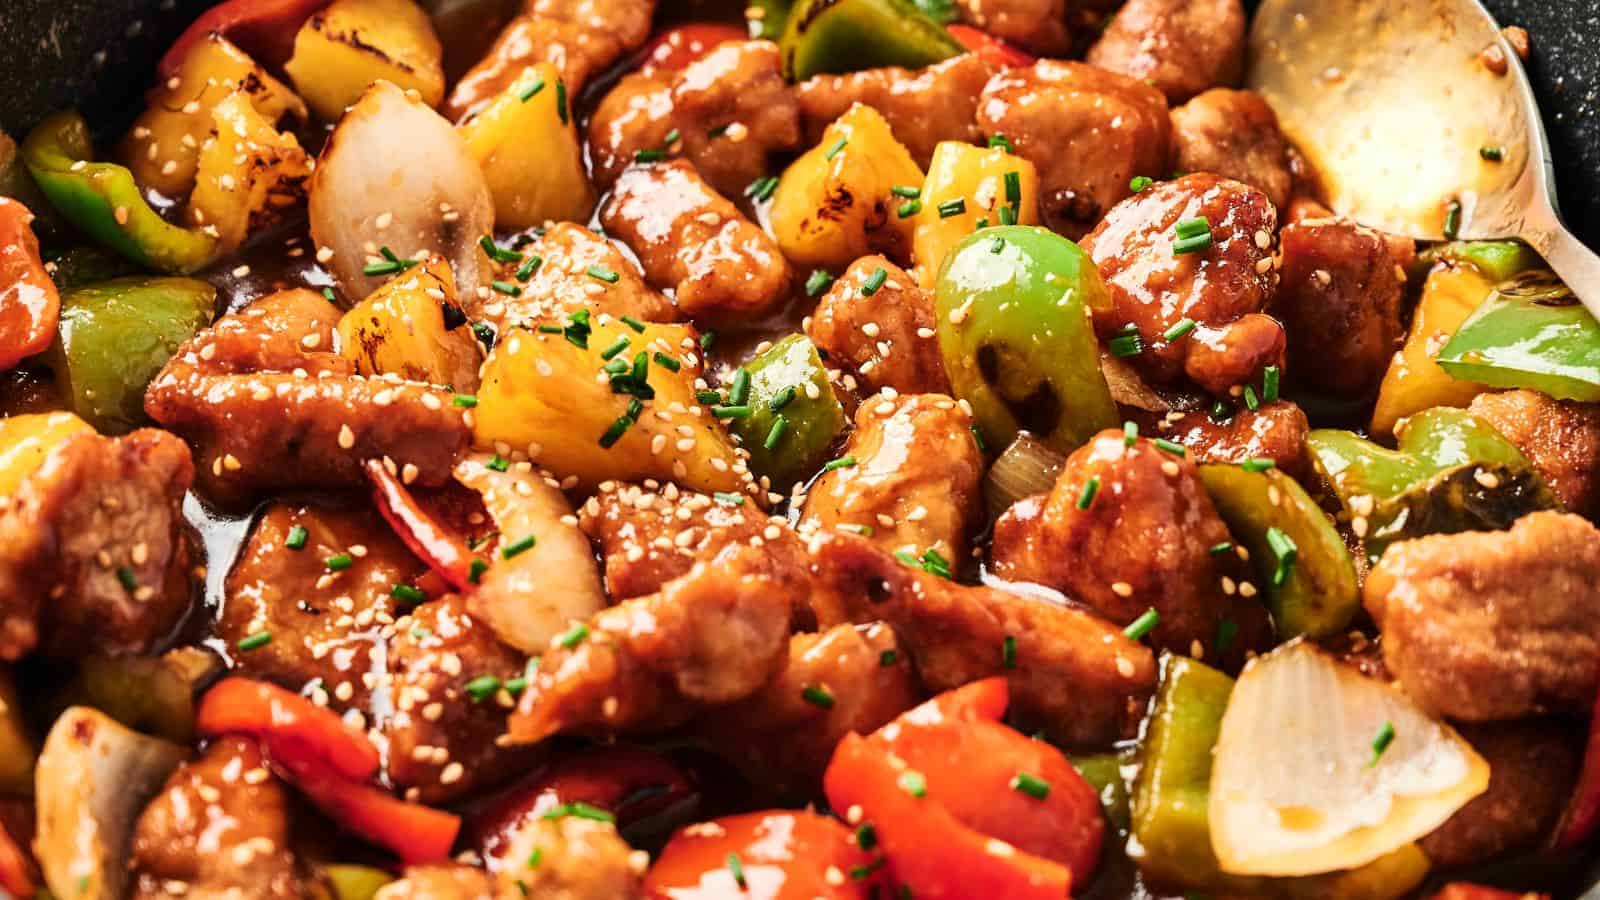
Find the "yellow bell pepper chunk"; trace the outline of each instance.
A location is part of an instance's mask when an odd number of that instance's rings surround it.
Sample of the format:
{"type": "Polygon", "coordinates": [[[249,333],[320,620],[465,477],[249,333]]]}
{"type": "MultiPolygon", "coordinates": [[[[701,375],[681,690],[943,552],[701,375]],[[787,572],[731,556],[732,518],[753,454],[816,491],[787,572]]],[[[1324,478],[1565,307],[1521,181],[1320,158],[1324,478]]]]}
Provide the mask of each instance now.
{"type": "Polygon", "coordinates": [[[1392,435],[1399,421],[1418,412],[1438,406],[1465,407],[1479,394],[1488,390],[1484,386],[1453,378],[1435,362],[1435,357],[1465,320],[1491,292],[1495,284],[1473,267],[1464,265],[1438,267],[1428,276],[1408,335],[1400,351],[1396,353],[1382,380],[1369,432],[1375,436],[1392,435]]]}
{"type": "Polygon", "coordinates": [[[293,55],[285,68],[313,112],[326,121],[338,121],[346,108],[356,103],[374,81],[386,80],[407,91],[416,90],[426,105],[437,108],[444,96],[443,49],[426,12],[412,0],[336,0],[325,11],[311,16],[296,35],[293,55]]]}

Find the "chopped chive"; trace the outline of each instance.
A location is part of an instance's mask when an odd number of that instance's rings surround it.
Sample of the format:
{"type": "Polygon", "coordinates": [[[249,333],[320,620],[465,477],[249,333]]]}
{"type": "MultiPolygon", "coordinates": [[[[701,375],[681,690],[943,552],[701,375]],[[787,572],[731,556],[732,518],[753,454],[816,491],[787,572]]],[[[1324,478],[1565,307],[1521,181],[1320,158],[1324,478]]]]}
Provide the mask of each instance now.
{"type": "Polygon", "coordinates": [[[638,149],[634,156],[635,162],[644,163],[650,163],[662,161],[666,159],[669,154],[664,149],[638,149]]]}
{"type": "Polygon", "coordinates": [[[497,472],[507,472],[509,469],[509,461],[497,454],[491,456],[490,460],[485,464],[487,468],[497,472]]]}
{"type": "Polygon", "coordinates": [[[504,546],[501,551],[501,555],[503,559],[510,559],[534,547],[537,542],[536,536],[532,535],[528,535],[510,544],[504,546]]]}
{"type": "Polygon", "coordinates": [[[1186,456],[1186,448],[1165,438],[1157,438],[1153,442],[1157,448],[1164,451],[1180,457],[1186,456]]]}
{"type": "Polygon", "coordinates": [[[774,451],[782,440],[786,433],[788,425],[787,417],[779,413],[775,418],[769,431],[763,443],[764,448],[768,451],[774,451]]]}
{"type": "Polygon", "coordinates": [[[589,628],[584,624],[578,623],[558,638],[558,645],[565,649],[572,649],[585,640],[589,635],[589,628]]]}
{"type": "Polygon", "coordinates": [[[869,297],[873,295],[887,282],[888,274],[884,267],[878,266],[861,287],[861,295],[869,297]]]}
{"type": "Polygon", "coordinates": [[[802,697],[806,702],[823,709],[831,709],[835,704],[835,697],[824,686],[807,685],[802,690],[802,697]]]}
{"type": "Polygon", "coordinates": [[[501,682],[498,677],[491,675],[484,675],[473,679],[466,684],[465,689],[474,703],[480,703],[495,696],[501,688],[501,682]]]}
{"type": "Polygon", "coordinates": [[[1380,729],[1371,746],[1373,753],[1372,758],[1368,765],[1369,768],[1375,765],[1394,740],[1396,735],[1392,722],[1386,721],[1380,729]]]}
{"type": "Polygon", "coordinates": [[[900,205],[897,210],[897,216],[901,219],[905,219],[919,214],[923,208],[923,203],[919,200],[910,200],[900,205]]]}
{"type": "Polygon", "coordinates": [[[673,144],[678,142],[681,137],[680,129],[674,128],[664,137],[663,143],[669,147],[673,144]]]}
{"type": "Polygon", "coordinates": [[[562,80],[558,79],[556,87],[556,93],[558,113],[561,122],[564,126],[569,123],[570,115],[568,107],[568,93],[566,83],[562,80]]]}
{"type": "Polygon", "coordinates": [[[1202,251],[1211,247],[1213,242],[1211,234],[1207,232],[1193,237],[1180,239],[1173,244],[1173,255],[1184,255],[1202,251]]]}
{"type": "Polygon", "coordinates": [[[1154,183],[1152,178],[1143,175],[1133,177],[1129,183],[1129,190],[1133,193],[1139,193],[1145,190],[1154,183]]]}
{"type": "Polygon", "coordinates": [[[856,840],[858,847],[864,851],[871,851],[877,844],[877,839],[874,826],[869,823],[864,823],[858,827],[855,833],[856,840]]]}
{"type": "Polygon", "coordinates": [[[714,139],[724,136],[730,128],[731,122],[714,127],[707,132],[708,137],[714,139]]]}
{"type": "Polygon", "coordinates": [[[745,497],[739,493],[715,492],[713,496],[714,501],[720,505],[731,507],[738,507],[743,505],[745,501],[745,497]]]}
{"type": "Polygon", "coordinates": [[[914,797],[919,798],[925,797],[927,792],[926,778],[920,771],[907,769],[899,776],[897,783],[900,789],[914,797]]]}
{"type": "Polygon", "coordinates": [[[325,561],[326,568],[330,571],[342,571],[351,568],[354,563],[353,557],[349,553],[344,553],[328,557],[325,561]]]}
{"type": "Polygon", "coordinates": [[[1463,208],[1459,199],[1452,198],[1447,207],[1446,215],[1443,225],[1443,235],[1448,240],[1454,240],[1458,237],[1463,213],[1463,208]]]}
{"type": "Polygon", "coordinates": [[[951,579],[952,573],[948,561],[930,547],[921,557],[919,563],[923,570],[946,579],[951,579]]]}
{"type": "Polygon", "coordinates": [[[989,227],[989,221],[987,217],[979,217],[975,226],[974,231],[981,231],[989,227]]]}
{"type": "Polygon", "coordinates": [[[1279,399],[1280,383],[1280,369],[1276,366],[1268,366],[1263,369],[1263,380],[1262,401],[1269,404],[1275,402],[1279,399]]]}
{"type": "Polygon", "coordinates": [[[774,176],[763,176],[752,182],[747,188],[745,194],[758,202],[764,202],[772,198],[779,184],[779,179],[774,176]]]}
{"type": "Polygon", "coordinates": [[[1483,160],[1497,163],[1503,161],[1505,154],[1504,148],[1500,146],[1492,146],[1486,145],[1479,148],[1479,155],[1483,160]]]}
{"type": "Polygon", "coordinates": [[[989,448],[987,442],[978,426],[973,424],[969,429],[974,439],[974,441],[980,453],[987,453],[989,448]]]}
{"type": "Polygon", "coordinates": [[[1009,154],[1015,152],[1013,144],[1005,134],[1001,133],[997,133],[988,137],[987,144],[990,149],[1000,148],[1009,154]]]}
{"type": "Polygon", "coordinates": [[[856,458],[852,455],[848,455],[843,457],[832,460],[824,464],[822,468],[823,471],[832,471],[855,466],[857,462],[856,458]]]}
{"type": "Polygon", "coordinates": [[[261,648],[271,642],[272,638],[271,632],[264,631],[251,634],[236,642],[236,648],[241,651],[248,652],[261,648]]]}
{"type": "Polygon", "coordinates": [[[1014,790],[1039,800],[1045,800],[1049,795],[1051,787],[1049,782],[1030,774],[1019,771],[1010,782],[1010,787],[1014,790]]]}
{"type": "Polygon", "coordinates": [[[565,330],[562,326],[549,324],[544,324],[537,327],[540,333],[558,334],[562,334],[565,330]]]}
{"type": "Polygon", "coordinates": [[[308,530],[304,526],[297,524],[290,528],[285,541],[285,546],[291,550],[301,550],[307,545],[309,534],[308,530]]]}
{"type": "Polygon", "coordinates": [[[700,349],[704,352],[708,352],[715,343],[717,339],[717,335],[715,331],[707,330],[701,336],[699,340],[700,349]]]}
{"type": "Polygon", "coordinates": [[[1149,608],[1134,621],[1124,629],[1124,633],[1129,639],[1137,641],[1142,639],[1150,633],[1160,621],[1160,614],[1153,608],[1149,608]]]}
{"type": "Polygon", "coordinates": [[[990,246],[990,253],[997,255],[1002,253],[1006,245],[1005,240],[1001,237],[997,235],[992,238],[990,246]]]}
{"type": "Polygon", "coordinates": [[[637,333],[643,333],[646,328],[645,324],[637,318],[630,315],[625,315],[619,318],[624,324],[637,333]]]}
{"type": "Polygon", "coordinates": [[[1251,458],[1240,464],[1240,468],[1248,472],[1258,473],[1271,469],[1275,467],[1275,461],[1267,458],[1251,458]]]}
{"type": "Polygon", "coordinates": [[[777,412],[781,410],[794,400],[796,396],[796,389],[792,386],[787,386],[780,391],[769,401],[768,406],[771,411],[777,412]]]}
{"type": "Polygon", "coordinates": [[[825,152],[825,160],[831,161],[840,152],[848,145],[848,138],[841,137],[825,152]]]}
{"type": "Polygon", "coordinates": [[[1002,206],[999,210],[999,224],[1003,226],[1008,226],[1015,225],[1017,221],[1016,212],[1014,206],[1002,206]]]}
{"type": "Polygon", "coordinates": [[[1108,343],[1108,347],[1113,355],[1120,358],[1125,358],[1139,355],[1143,350],[1143,344],[1142,337],[1135,331],[1134,333],[1120,334],[1112,338],[1108,343]]]}
{"type": "Polygon", "coordinates": [[[509,680],[504,683],[505,689],[515,698],[520,696],[526,689],[529,683],[529,679],[525,676],[519,676],[509,680]]]}
{"type": "Polygon", "coordinates": [[[806,282],[805,287],[806,294],[810,297],[817,297],[827,290],[832,284],[834,280],[830,274],[820,269],[812,271],[806,282]]]}
{"type": "Polygon", "coordinates": [[[897,662],[898,658],[897,650],[892,649],[881,651],[879,658],[879,663],[880,667],[885,667],[893,665],[897,662]]]}
{"type": "Polygon", "coordinates": [[[748,402],[751,376],[748,370],[741,367],[734,372],[729,391],[729,404],[735,406],[744,405],[748,402]]]}
{"type": "Polygon", "coordinates": [[[1226,422],[1232,418],[1234,413],[1233,408],[1219,398],[1213,404],[1209,414],[1212,419],[1217,422],[1222,423],[1226,422]]]}
{"type": "Polygon", "coordinates": [[[405,584],[395,584],[391,591],[391,595],[396,599],[406,604],[415,605],[427,600],[427,595],[419,589],[411,585],[405,584]]]}
{"type": "Polygon", "coordinates": [[[653,354],[653,359],[658,365],[667,370],[675,373],[681,370],[681,365],[678,360],[664,353],[658,351],[653,354]]]}
{"type": "Polygon", "coordinates": [[[1243,390],[1243,397],[1247,410],[1254,412],[1259,410],[1261,404],[1257,395],[1252,386],[1246,385],[1243,390]]]}
{"type": "Polygon", "coordinates": [[[534,275],[541,266],[543,261],[541,256],[535,255],[530,255],[514,273],[514,277],[520,281],[526,281],[534,275]]]}
{"type": "Polygon", "coordinates": [[[1218,624],[1216,639],[1216,647],[1219,652],[1226,652],[1232,645],[1237,636],[1239,626],[1232,619],[1223,619],[1218,624]]]}
{"type": "Polygon", "coordinates": [[[1176,322],[1163,333],[1163,339],[1169,342],[1173,342],[1185,336],[1194,330],[1196,326],[1196,322],[1191,318],[1185,317],[1176,322]]]}
{"type": "Polygon", "coordinates": [[[323,296],[331,303],[337,303],[336,295],[331,287],[324,287],[322,290],[323,296]]]}
{"type": "Polygon", "coordinates": [[[586,273],[591,278],[610,284],[617,284],[620,280],[620,275],[609,268],[601,265],[592,265],[587,268],[586,273]]]}
{"type": "Polygon", "coordinates": [[[634,419],[625,414],[616,419],[599,438],[599,446],[608,449],[616,444],[627,430],[634,424],[634,419]]]}
{"type": "Polygon", "coordinates": [[[919,199],[921,195],[921,188],[909,185],[898,185],[891,188],[891,193],[896,196],[909,199],[919,199]]]}
{"type": "Polygon", "coordinates": [[[546,84],[543,78],[537,78],[534,82],[519,92],[519,98],[521,102],[526,102],[543,90],[546,84]]]}
{"type": "Polygon", "coordinates": [[[478,404],[478,398],[474,395],[458,393],[454,395],[453,402],[456,407],[461,408],[475,408],[478,404]]]}
{"type": "Polygon", "coordinates": [[[479,583],[483,574],[488,568],[488,563],[482,559],[474,558],[469,562],[468,573],[468,579],[470,583],[475,584],[479,583]]]}
{"type": "Polygon", "coordinates": [[[609,361],[627,349],[632,344],[627,337],[623,336],[618,338],[601,352],[601,358],[609,361]]]}
{"type": "Polygon", "coordinates": [[[1021,200],[1021,194],[1020,173],[1016,171],[1005,172],[1004,181],[1007,202],[1011,204],[1020,204],[1021,200]]]}
{"type": "Polygon", "coordinates": [[[866,865],[855,865],[850,868],[849,877],[856,881],[863,881],[887,864],[887,856],[878,856],[866,865]]]}
{"type": "Polygon", "coordinates": [[[1137,423],[1130,420],[1125,422],[1123,428],[1123,437],[1125,447],[1133,447],[1139,436],[1139,427],[1137,423]]]}
{"type": "Polygon", "coordinates": [[[720,391],[712,390],[697,391],[696,398],[697,402],[704,404],[720,404],[723,398],[720,391]]]}
{"type": "Polygon", "coordinates": [[[1006,635],[1002,640],[1001,656],[1002,668],[1008,670],[1015,669],[1017,662],[1017,641],[1014,635],[1006,635]]]}
{"type": "Polygon", "coordinates": [[[519,297],[523,290],[517,285],[504,281],[496,280],[491,282],[492,289],[497,292],[512,297],[519,297]]]}
{"type": "Polygon", "coordinates": [[[1085,510],[1089,509],[1098,491],[1100,484],[1099,478],[1092,476],[1086,481],[1081,490],[1077,502],[1077,508],[1081,510],[1085,510]]]}
{"type": "Polygon", "coordinates": [[[1277,527],[1270,527],[1266,533],[1266,540],[1277,562],[1272,578],[1273,587],[1281,587],[1286,581],[1297,557],[1298,549],[1292,538],[1277,527]]]}
{"type": "Polygon", "coordinates": [[[521,254],[498,246],[490,235],[485,235],[480,238],[479,244],[485,252],[493,261],[505,263],[516,263],[521,262],[523,258],[521,254]]]}
{"type": "Polygon", "coordinates": [[[742,890],[746,889],[748,885],[740,857],[737,852],[730,852],[727,856],[725,862],[737,886],[742,890]]]}
{"type": "Polygon", "coordinates": [[[948,218],[958,216],[964,214],[966,210],[965,198],[956,198],[939,204],[937,210],[941,218],[948,218]]]}
{"type": "Polygon", "coordinates": [[[713,408],[712,413],[715,418],[724,419],[747,418],[751,413],[751,407],[748,405],[726,405],[713,408]]]}
{"type": "Polygon", "coordinates": [[[542,848],[536,846],[527,860],[527,867],[531,869],[537,868],[541,863],[543,856],[542,848]]]}
{"type": "Polygon", "coordinates": [[[579,801],[559,804],[543,814],[541,818],[547,820],[553,820],[570,817],[609,823],[615,823],[615,815],[605,809],[583,802],[579,801]]]}
{"type": "Polygon", "coordinates": [[[1210,232],[1211,226],[1208,218],[1204,216],[1199,216],[1181,220],[1173,227],[1178,238],[1190,238],[1210,232]]]}
{"type": "Polygon", "coordinates": [[[1218,555],[1227,552],[1232,549],[1234,545],[1231,541],[1223,541],[1211,546],[1207,551],[1212,555],[1218,555]]]}

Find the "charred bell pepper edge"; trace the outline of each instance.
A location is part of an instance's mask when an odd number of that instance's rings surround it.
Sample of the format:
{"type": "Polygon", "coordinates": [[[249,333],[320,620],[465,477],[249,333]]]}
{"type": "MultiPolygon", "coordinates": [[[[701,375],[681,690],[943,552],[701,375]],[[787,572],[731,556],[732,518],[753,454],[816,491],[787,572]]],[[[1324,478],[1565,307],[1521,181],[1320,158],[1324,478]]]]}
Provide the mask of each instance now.
{"type": "Polygon", "coordinates": [[[23,144],[23,159],[31,175],[58,212],[101,244],[144,266],[184,275],[199,270],[215,259],[220,242],[202,232],[170,225],[149,206],[129,169],[119,165],[92,161],[92,147],[86,122],[77,112],[69,111],[55,114],[36,127],[23,144]]]}
{"type": "Polygon", "coordinates": [[[176,74],[191,47],[214,32],[228,37],[262,62],[274,67],[281,66],[292,54],[294,40],[302,24],[313,14],[328,6],[332,0],[226,0],[203,13],[191,23],[166,52],[158,65],[158,73],[164,79],[176,74]]]}
{"type": "MultiPolygon", "coordinates": [[[[478,559],[460,538],[441,525],[418,503],[398,477],[391,472],[383,460],[367,460],[364,467],[373,491],[373,498],[381,514],[410,550],[456,591],[470,591],[477,583],[476,570],[481,574],[482,560],[478,559]]],[[[418,587],[431,595],[436,593],[419,583],[418,587]]]]}

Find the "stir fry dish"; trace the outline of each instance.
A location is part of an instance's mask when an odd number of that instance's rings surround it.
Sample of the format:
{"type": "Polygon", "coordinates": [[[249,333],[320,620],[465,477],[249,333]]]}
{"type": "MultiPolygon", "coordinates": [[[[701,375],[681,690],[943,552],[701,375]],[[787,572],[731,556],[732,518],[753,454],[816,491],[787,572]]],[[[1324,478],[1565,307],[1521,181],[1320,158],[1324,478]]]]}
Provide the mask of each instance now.
{"type": "Polygon", "coordinates": [[[1247,15],[1239,0],[511,0],[226,0],[195,20],[165,55],[129,122],[92,123],[65,109],[0,147],[0,897],[64,900],[522,900],[1218,898],[1365,900],[1578,896],[1600,811],[1600,327],[1524,244],[1457,240],[1422,242],[1343,219],[1320,202],[1317,172],[1243,80],[1247,15]]]}

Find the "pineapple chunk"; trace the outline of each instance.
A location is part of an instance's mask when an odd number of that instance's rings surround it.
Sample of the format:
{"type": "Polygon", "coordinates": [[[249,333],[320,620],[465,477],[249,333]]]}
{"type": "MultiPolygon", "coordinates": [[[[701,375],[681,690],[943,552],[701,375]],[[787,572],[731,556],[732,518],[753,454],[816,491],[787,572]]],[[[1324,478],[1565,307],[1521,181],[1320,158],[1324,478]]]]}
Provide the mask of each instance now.
{"type": "Polygon", "coordinates": [[[456,288],[450,266],[437,255],[420,265],[396,275],[343,316],[338,326],[341,342],[340,353],[354,362],[362,375],[395,375],[408,380],[446,386],[465,395],[476,391],[482,351],[457,302],[456,288]]]}
{"type": "Polygon", "coordinates": [[[511,87],[460,127],[471,155],[478,161],[493,196],[497,224],[519,230],[550,221],[588,221],[595,201],[583,165],[581,145],[573,115],[559,105],[566,102],[563,92],[556,88],[562,73],[549,62],[528,67],[511,87]]]}
{"type": "Polygon", "coordinates": [[[931,290],[946,257],[954,247],[979,227],[1007,224],[1038,225],[1038,175],[1032,163],[1001,148],[986,149],[959,142],[940,142],[931,161],[922,196],[923,209],[916,220],[913,254],[920,282],[931,290]]]}
{"type": "Polygon", "coordinates": [[[239,247],[249,235],[276,224],[287,209],[297,206],[305,195],[305,183],[312,173],[307,155],[292,133],[280,132],[253,105],[245,93],[235,93],[220,101],[212,112],[216,135],[201,151],[195,187],[190,200],[189,214],[194,224],[210,231],[218,239],[222,254],[239,247]]]}
{"type": "Polygon", "coordinates": [[[660,479],[705,492],[756,491],[727,430],[695,398],[695,379],[703,375],[693,327],[649,323],[641,333],[620,321],[592,322],[584,309],[567,320],[565,333],[514,327],[502,336],[485,365],[475,418],[475,440],[480,449],[527,451],[537,464],[561,477],[573,477],[589,489],[606,480],[660,479]],[[643,368],[647,388],[641,389],[631,372],[643,368]],[[677,366],[659,364],[657,354],[670,358],[677,366]],[[627,374],[613,376],[607,364],[627,374]],[[633,393],[617,393],[618,386],[633,393]]]}
{"type": "Polygon", "coordinates": [[[264,119],[275,124],[288,113],[303,121],[307,116],[306,107],[297,95],[222,36],[213,34],[193,44],[174,76],[147,93],[147,106],[123,140],[119,155],[140,185],[177,200],[186,197],[194,186],[201,149],[213,129],[213,112],[222,99],[242,91],[264,119]]]}
{"type": "Polygon", "coordinates": [[[0,419],[0,499],[14,494],[24,481],[43,464],[47,457],[71,436],[94,431],[84,420],[68,411],[17,415],[0,419]]]}
{"type": "Polygon", "coordinates": [[[786,257],[797,266],[841,271],[861,256],[880,252],[903,264],[908,262],[914,231],[916,198],[896,195],[894,188],[921,188],[924,173],[876,109],[857,103],[827,128],[820,144],[796,160],[782,176],[769,214],[773,233],[786,257]]]}
{"type": "Polygon", "coordinates": [[[326,121],[336,121],[375,81],[386,80],[405,90],[416,90],[426,105],[437,108],[444,96],[443,50],[426,12],[411,0],[335,0],[326,10],[311,17],[295,36],[294,53],[285,68],[313,112],[326,121]]]}

